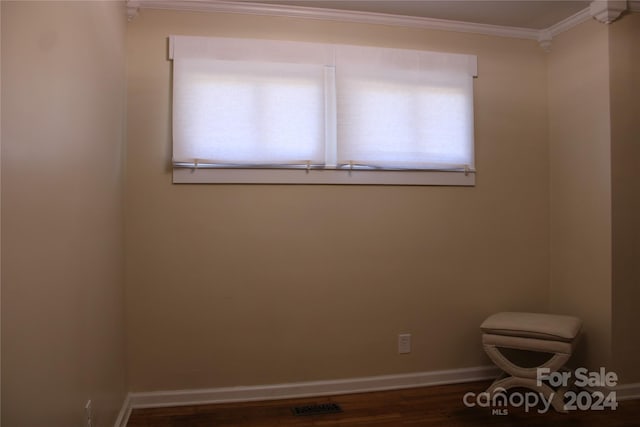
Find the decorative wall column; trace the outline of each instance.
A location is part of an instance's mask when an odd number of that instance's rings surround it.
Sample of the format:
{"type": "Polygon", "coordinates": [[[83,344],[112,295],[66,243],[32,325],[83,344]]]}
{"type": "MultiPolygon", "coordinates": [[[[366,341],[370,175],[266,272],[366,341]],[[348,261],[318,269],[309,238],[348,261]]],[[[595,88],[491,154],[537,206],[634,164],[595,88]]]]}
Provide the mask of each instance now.
{"type": "Polygon", "coordinates": [[[546,52],[550,52],[553,38],[557,35],[572,28],[577,25],[592,19],[605,24],[610,24],[621,17],[624,12],[628,10],[635,11],[640,11],[640,1],[633,0],[629,1],[625,0],[595,0],[591,2],[589,7],[547,29],[540,30],[537,39],[541,48],[546,52]]]}
{"type": "Polygon", "coordinates": [[[592,17],[599,22],[606,24],[610,24],[620,17],[627,9],[627,0],[593,0],[590,5],[590,12],[592,17]]]}

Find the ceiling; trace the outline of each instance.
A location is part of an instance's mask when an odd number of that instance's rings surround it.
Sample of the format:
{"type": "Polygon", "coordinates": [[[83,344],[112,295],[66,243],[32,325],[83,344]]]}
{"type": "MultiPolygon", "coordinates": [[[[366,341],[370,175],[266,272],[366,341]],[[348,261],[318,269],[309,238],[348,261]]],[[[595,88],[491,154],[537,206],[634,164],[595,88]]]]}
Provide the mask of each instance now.
{"type": "Polygon", "coordinates": [[[476,23],[508,27],[514,27],[538,30],[543,30],[589,7],[590,0],[438,0],[232,0],[239,3],[256,3],[353,11],[378,13],[476,23]]]}

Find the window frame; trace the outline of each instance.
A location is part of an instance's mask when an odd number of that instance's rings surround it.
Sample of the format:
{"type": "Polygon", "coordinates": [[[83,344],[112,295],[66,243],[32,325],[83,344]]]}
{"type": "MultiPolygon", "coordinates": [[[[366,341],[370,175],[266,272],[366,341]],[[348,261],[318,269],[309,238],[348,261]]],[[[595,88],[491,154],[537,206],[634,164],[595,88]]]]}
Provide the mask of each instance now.
{"type": "Polygon", "coordinates": [[[258,168],[197,168],[173,167],[173,184],[292,184],[357,185],[398,185],[421,186],[475,186],[475,171],[397,170],[363,170],[335,169],[273,168],[268,169],[258,168]]]}

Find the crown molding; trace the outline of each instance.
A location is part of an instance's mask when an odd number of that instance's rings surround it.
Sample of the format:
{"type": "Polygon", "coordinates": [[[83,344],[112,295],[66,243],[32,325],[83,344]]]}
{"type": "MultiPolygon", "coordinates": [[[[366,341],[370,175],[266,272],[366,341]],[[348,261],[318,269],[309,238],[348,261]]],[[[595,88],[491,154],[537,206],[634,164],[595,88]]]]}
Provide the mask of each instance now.
{"type": "Polygon", "coordinates": [[[127,3],[126,11],[127,19],[130,23],[138,14],[140,9],[139,5],[135,5],[131,4],[134,2],[127,2],[127,3]]]}
{"type": "Polygon", "coordinates": [[[541,36],[548,34],[552,38],[559,34],[569,30],[578,25],[593,18],[590,12],[590,8],[586,8],[577,13],[563,20],[544,30],[540,30],[541,36]]]}
{"type": "Polygon", "coordinates": [[[544,30],[539,30],[538,35],[538,41],[541,48],[547,53],[551,51],[552,40],[555,36],[593,18],[588,7],[581,11],[563,20],[544,30]]]}
{"type": "Polygon", "coordinates": [[[590,7],[591,16],[599,22],[606,24],[610,24],[619,18],[628,8],[627,0],[596,0],[591,2],[590,7]]]}
{"type": "MultiPolygon", "coordinates": [[[[127,5],[130,10],[147,9],[157,9],[205,12],[233,13],[324,20],[409,27],[436,30],[462,32],[533,40],[538,40],[539,31],[534,29],[473,23],[430,18],[405,16],[379,13],[314,8],[299,6],[289,6],[273,4],[262,4],[246,2],[236,2],[221,0],[128,0],[127,5]]],[[[129,16],[135,16],[134,12],[129,12],[129,16]]]]}
{"type": "Polygon", "coordinates": [[[534,40],[538,42],[543,50],[550,52],[552,40],[555,36],[591,19],[609,23],[616,19],[626,10],[633,12],[640,12],[640,0],[594,0],[588,7],[548,28],[542,30],[464,22],[422,17],[416,17],[377,13],[318,8],[220,0],[127,0],[127,16],[131,22],[138,14],[140,9],[155,9],[197,12],[210,12],[244,14],[298,18],[396,26],[434,30],[449,31],[534,40]]]}

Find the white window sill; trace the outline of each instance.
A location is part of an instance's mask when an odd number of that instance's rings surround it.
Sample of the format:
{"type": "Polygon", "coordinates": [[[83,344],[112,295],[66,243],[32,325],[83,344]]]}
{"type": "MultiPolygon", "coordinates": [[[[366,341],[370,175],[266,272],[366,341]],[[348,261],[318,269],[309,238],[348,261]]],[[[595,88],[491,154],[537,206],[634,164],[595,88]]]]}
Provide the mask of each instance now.
{"type": "Polygon", "coordinates": [[[449,186],[475,186],[475,172],[421,171],[376,171],[350,170],[286,169],[203,169],[173,168],[173,184],[317,184],[340,185],[388,185],[449,186]]]}

